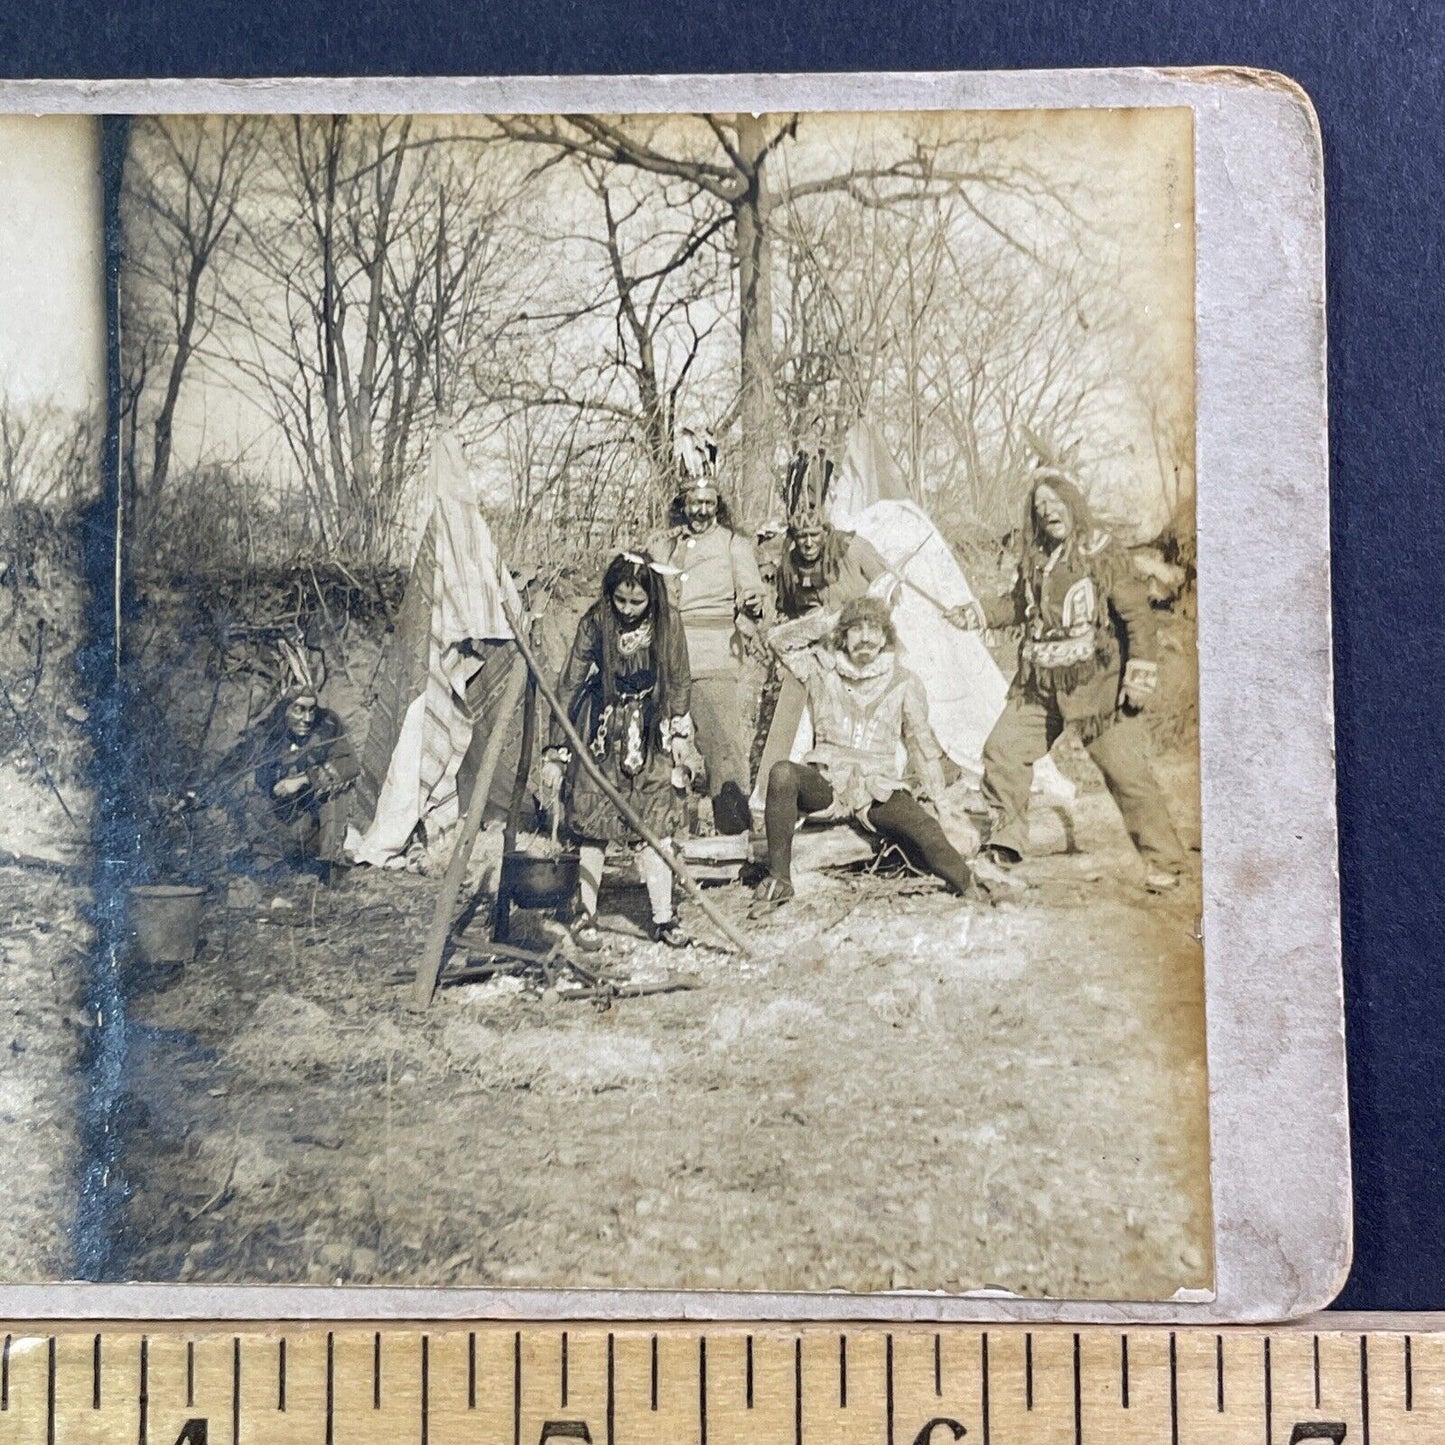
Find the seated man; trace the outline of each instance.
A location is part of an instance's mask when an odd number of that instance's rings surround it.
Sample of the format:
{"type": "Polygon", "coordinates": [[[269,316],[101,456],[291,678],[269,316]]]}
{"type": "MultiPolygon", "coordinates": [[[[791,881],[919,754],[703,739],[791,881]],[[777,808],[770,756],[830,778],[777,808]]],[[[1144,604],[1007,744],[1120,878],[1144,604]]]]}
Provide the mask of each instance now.
{"type": "Polygon", "coordinates": [[[828,636],[831,614],[813,613],[811,627],[800,630],[796,622],[774,630],[771,638],[785,663],[806,686],[816,743],[803,762],[777,761],[768,772],[765,814],[769,873],[756,890],[752,916],[759,917],[794,897],[791,870],[793,836],[800,814],[849,817],[889,841],[960,894],[970,893],[973,880],[969,867],[923,802],[940,799],[944,787],[940,749],[928,721],[926,696],[920,680],[898,663],[895,635],[887,607],[878,599],[863,596],[845,604],[828,636]],[[923,786],[917,794],[900,775],[896,757],[901,742],[923,786]]]}
{"type": "Polygon", "coordinates": [[[344,864],[342,845],[345,834],[345,794],[359,774],[358,764],[342,723],[335,713],[319,705],[314,689],[288,692],[242,743],[259,794],[246,812],[254,859],[262,868],[288,865],[316,872],[329,881],[334,868],[344,864]]]}

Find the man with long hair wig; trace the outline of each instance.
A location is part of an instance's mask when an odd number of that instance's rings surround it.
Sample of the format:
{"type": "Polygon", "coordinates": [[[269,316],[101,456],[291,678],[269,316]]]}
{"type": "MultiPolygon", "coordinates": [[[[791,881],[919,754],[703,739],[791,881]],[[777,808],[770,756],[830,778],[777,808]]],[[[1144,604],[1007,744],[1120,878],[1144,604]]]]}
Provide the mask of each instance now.
{"type": "Polygon", "coordinates": [[[1148,758],[1147,738],[1141,714],[1152,702],[1159,682],[1155,626],[1146,591],[1120,545],[1094,522],[1082,492],[1061,470],[1045,466],[1034,471],[1027,497],[1016,581],[1008,594],[985,603],[971,602],[947,614],[954,624],[968,629],[1022,627],[1018,669],[1003,711],[984,746],[982,793],[992,815],[985,856],[1007,868],[1028,852],[1027,813],[1033,768],[1066,729],[1074,731],[1097,766],[1144,863],[1146,888],[1159,893],[1177,886],[1186,858],[1148,758]]]}

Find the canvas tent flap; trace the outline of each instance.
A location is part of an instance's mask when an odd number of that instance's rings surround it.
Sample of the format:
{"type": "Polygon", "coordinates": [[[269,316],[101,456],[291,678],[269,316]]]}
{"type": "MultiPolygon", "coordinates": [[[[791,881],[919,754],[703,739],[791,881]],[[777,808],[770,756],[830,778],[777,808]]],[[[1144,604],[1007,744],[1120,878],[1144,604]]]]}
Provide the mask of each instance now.
{"type": "Polygon", "coordinates": [[[513,637],[506,609],[521,613],[521,600],[499,554],[480,505],[481,492],[456,434],[444,430],[434,444],[428,479],[434,503],[412,567],[397,624],[383,655],[362,762],[358,802],[372,807],[368,824],[348,831],[348,852],[356,862],[383,864],[400,855],[419,821],[433,831],[451,825],[458,817],[458,775],[474,736],[476,682],[489,652],[513,637]]]}
{"type": "Polygon", "coordinates": [[[846,440],[842,458],[830,482],[824,507],[830,519],[840,527],[851,528],[851,519],[879,500],[912,500],[912,492],[907,478],[890,454],[878,429],[861,420],[851,428],[846,440]]]}
{"type": "Polygon", "coordinates": [[[950,547],[921,507],[910,501],[882,499],[853,518],[850,526],[874,546],[901,582],[892,612],[904,664],[925,682],[931,724],[945,753],[963,770],[976,776],[981,770],[982,746],[1003,708],[1008,685],[979,634],[964,631],[944,621],[943,611],[976,599],[950,547]]]}

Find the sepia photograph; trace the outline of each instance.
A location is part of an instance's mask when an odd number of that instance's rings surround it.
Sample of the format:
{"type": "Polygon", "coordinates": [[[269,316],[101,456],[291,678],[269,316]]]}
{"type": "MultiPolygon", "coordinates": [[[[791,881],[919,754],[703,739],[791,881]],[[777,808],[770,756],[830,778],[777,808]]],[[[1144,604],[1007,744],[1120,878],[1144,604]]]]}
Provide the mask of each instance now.
{"type": "Polygon", "coordinates": [[[130,716],[109,774],[135,820],[122,974],[127,1050],[94,1277],[111,1280],[763,1291],[1004,1291],[1029,1298],[1206,1298],[1215,1282],[1202,931],[1195,501],[1194,112],[1162,107],[906,113],[137,116],[128,122],[120,203],[119,548],[128,577],[122,664],[130,716]]]}
{"type": "Polygon", "coordinates": [[[0,1022],[0,1280],[56,1279],[76,1274],[72,1229],[86,1152],[82,1141],[88,1113],[86,999],[94,944],[91,854],[96,757],[92,741],[92,693],[110,663],[105,639],[92,637],[86,543],[111,550],[105,528],[87,530],[101,495],[101,448],[105,431],[104,264],[99,124],[81,117],[0,115],[0,1022]]]}

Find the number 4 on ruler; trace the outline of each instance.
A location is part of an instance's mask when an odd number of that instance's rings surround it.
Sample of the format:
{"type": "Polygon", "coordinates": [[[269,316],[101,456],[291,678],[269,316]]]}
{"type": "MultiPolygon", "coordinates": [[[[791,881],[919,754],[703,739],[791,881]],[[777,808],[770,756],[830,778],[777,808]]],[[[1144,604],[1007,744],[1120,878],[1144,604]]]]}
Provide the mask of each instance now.
{"type": "Polygon", "coordinates": [[[193,1418],[186,1421],[175,1441],[175,1445],[208,1445],[208,1421],[204,1418],[193,1418]]]}

